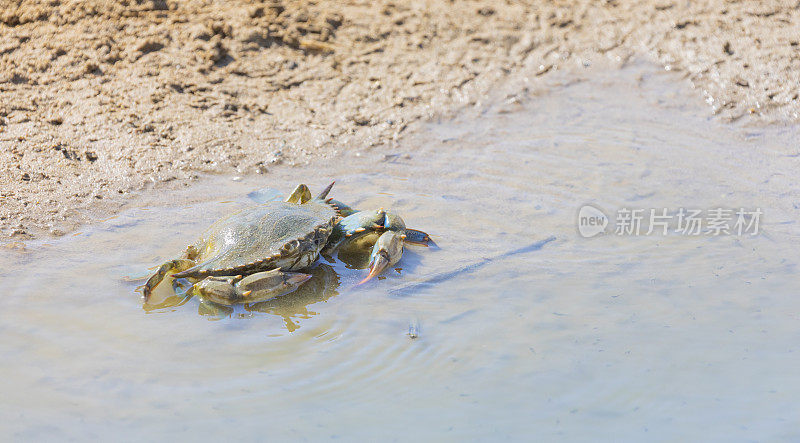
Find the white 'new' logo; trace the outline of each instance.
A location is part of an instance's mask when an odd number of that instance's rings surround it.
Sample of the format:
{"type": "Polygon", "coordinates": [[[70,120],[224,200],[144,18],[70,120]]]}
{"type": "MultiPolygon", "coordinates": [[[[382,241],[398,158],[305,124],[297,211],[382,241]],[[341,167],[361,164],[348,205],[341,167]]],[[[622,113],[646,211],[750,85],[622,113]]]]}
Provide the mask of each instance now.
{"type": "Polygon", "coordinates": [[[609,221],[608,217],[599,209],[590,205],[584,205],[579,209],[577,223],[578,231],[581,236],[585,238],[589,238],[603,233],[608,225],[609,221]]]}

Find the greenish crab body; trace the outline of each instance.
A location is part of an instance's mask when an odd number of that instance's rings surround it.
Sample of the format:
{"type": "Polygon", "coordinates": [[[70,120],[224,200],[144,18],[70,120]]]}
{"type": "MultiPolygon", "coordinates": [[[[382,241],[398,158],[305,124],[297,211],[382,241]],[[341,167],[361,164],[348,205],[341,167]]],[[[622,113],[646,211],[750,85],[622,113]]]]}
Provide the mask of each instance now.
{"type": "Polygon", "coordinates": [[[193,247],[196,255],[193,259],[198,265],[174,275],[180,278],[197,278],[211,276],[245,275],[275,269],[290,271],[308,267],[316,260],[322,247],[326,244],[338,216],[335,209],[322,201],[309,202],[302,204],[275,201],[242,210],[219,220],[210,227],[193,247]]]}

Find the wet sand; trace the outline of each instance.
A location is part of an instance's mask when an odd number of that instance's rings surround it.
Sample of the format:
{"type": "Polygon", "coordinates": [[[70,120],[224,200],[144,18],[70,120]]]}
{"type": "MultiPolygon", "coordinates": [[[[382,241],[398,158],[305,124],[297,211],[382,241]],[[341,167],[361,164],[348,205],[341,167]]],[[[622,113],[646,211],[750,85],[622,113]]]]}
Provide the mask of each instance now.
{"type": "Polygon", "coordinates": [[[76,1],[59,0],[16,2],[3,0],[0,18],[0,243],[44,234],[62,235],[81,223],[116,212],[136,195],[159,199],[207,174],[269,174],[273,168],[305,165],[341,154],[390,147],[420,122],[481,104],[489,94],[520,92],[556,72],[606,64],[613,70],[635,57],[644,57],[690,81],[698,101],[707,101],[709,112],[739,124],[791,124],[800,120],[798,49],[800,13],[796,2],[650,1],[608,1],[532,2],[510,5],[493,1],[437,2],[232,1],[221,4],[197,1],[76,1]]]}

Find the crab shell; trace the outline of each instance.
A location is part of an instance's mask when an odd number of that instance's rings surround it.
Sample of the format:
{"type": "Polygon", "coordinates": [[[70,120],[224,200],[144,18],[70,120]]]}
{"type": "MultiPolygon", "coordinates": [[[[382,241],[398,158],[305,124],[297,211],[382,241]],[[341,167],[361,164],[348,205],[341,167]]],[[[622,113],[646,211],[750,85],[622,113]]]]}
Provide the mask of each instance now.
{"type": "Polygon", "coordinates": [[[207,230],[193,247],[196,254],[192,259],[199,264],[174,276],[180,278],[203,278],[209,276],[221,276],[244,275],[275,269],[287,271],[305,268],[314,262],[327,242],[339,215],[334,207],[322,200],[315,199],[302,204],[276,201],[245,209],[218,220],[207,230]]]}

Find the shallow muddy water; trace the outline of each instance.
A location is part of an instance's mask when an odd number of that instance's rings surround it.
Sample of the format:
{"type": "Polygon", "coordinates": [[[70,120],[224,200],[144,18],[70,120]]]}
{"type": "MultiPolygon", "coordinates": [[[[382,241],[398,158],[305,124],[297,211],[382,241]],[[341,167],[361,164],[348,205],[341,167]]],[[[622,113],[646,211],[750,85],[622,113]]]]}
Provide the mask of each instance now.
{"type": "Polygon", "coordinates": [[[17,439],[104,437],[125,440],[194,436],[203,439],[235,436],[252,440],[392,437],[438,439],[648,439],[799,439],[800,300],[797,296],[800,242],[798,232],[800,153],[794,128],[753,129],[724,126],[712,119],[675,75],[636,64],[625,69],[552,80],[551,92],[499,98],[452,121],[432,123],[394,147],[236,181],[215,177],[167,197],[171,205],[134,208],[59,239],[27,243],[24,250],[2,249],[0,412],[2,434],[17,439]],[[408,248],[397,272],[355,289],[365,271],[321,260],[313,279],[296,293],[230,312],[210,309],[193,299],[174,306],[144,306],[135,289],[150,267],[175,256],[217,217],[271,195],[262,187],[288,192],[301,180],[317,190],[336,178],[333,196],[361,208],[389,207],[401,213],[409,226],[430,232],[441,249],[408,248]],[[679,234],[617,235],[610,225],[608,234],[584,239],[577,229],[578,210],[589,203],[613,217],[619,209],[760,208],[759,235],[679,234]]]}

